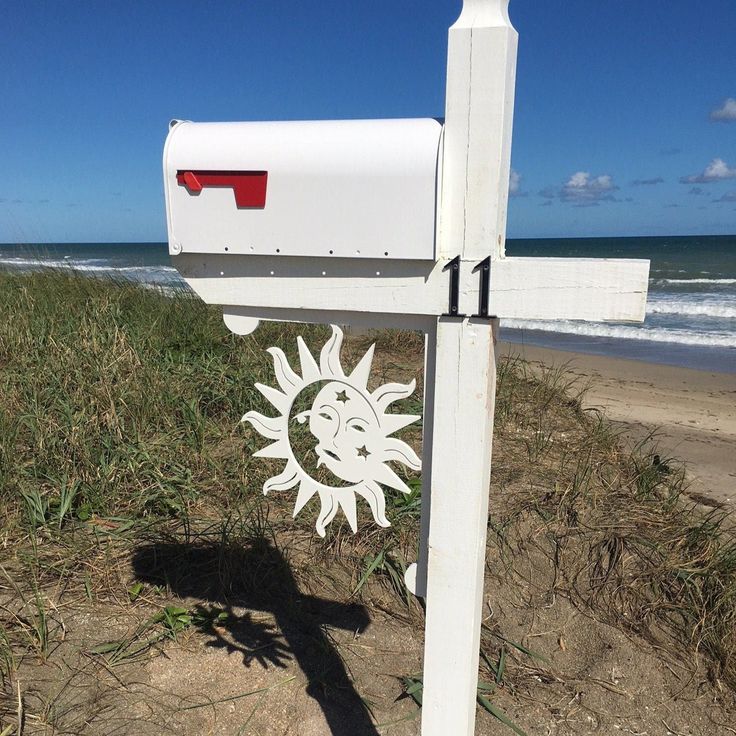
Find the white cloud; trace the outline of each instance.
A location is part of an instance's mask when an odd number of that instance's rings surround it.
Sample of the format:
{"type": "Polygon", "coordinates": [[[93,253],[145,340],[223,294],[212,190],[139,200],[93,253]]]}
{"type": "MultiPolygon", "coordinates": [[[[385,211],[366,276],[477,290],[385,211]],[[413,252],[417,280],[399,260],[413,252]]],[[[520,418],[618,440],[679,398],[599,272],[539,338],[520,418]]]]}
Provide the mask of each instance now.
{"type": "Polygon", "coordinates": [[[719,203],[729,203],[736,202],[736,190],[722,194],[724,195],[718,199],[712,201],[719,203]]]}
{"type": "Polygon", "coordinates": [[[710,113],[710,120],[718,122],[736,122],[736,99],[732,98],[727,98],[721,107],[714,110],[710,113]]]}
{"type": "Polygon", "coordinates": [[[518,196],[520,192],[521,175],[512,168],[510,173],[509,188],[509,192],[510,196],[518,196]]]}
{"type": "Polygon", "coordinates": [[[611,176],[606,174],[593,177],[588,172],[578,171],[572,175],[566,183],[560,188],[550,187],[540,192],[541,196],[550,199],[556,199],[579,206],[595,206],[604,201],[617,201],[613,194],[619,187],[614,184],[611,176]]]}
{"type": "Polygon", "coordinates": [[[681,183],[708,183],[732,179],[736,178],[736,168],[729,167],[724,160],[717,158],[711,161],[702,174],[687,176],[680,179],[681,183]]]}

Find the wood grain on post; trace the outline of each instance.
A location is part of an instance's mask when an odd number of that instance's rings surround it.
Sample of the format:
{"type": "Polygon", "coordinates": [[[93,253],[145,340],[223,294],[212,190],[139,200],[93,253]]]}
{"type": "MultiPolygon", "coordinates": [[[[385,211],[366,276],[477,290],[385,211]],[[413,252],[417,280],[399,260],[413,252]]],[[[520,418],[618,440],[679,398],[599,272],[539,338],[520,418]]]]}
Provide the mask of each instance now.
{"type": "MultiPolygon", "coordinates": [[[[428,537],[419,569],[426,563],[427,609],[425,636],[422,736],[470,736],[474,733],[484,573],[496,373],[494,350],[494,320],[440,317],[437,324],[435,388],[424,425],[430,424],[433,448],[430,463],[431,488],[422,513],[429,514],[428,537]]],[[[446,114],[439,228],[439,256],[480,261],[490,255],[493,262],[503,257],[507,208],[517,36],[508,19],[508,0],[465,0],[461,16],[449,31],[446,114]]]]}

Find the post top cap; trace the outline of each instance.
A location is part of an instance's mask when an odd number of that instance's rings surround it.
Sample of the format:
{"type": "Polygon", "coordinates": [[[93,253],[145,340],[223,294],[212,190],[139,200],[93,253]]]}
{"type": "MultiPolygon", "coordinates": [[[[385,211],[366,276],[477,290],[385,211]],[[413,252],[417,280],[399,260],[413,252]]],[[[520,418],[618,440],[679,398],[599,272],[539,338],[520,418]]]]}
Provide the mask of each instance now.
{"type": "Polygon", "coordinates": [[[503,26],[512,27],[508,12],[509,0],[463,0],[463,7],[460,15],[452,27],[457,28],[490,27],[499,27],[503,26]]]}

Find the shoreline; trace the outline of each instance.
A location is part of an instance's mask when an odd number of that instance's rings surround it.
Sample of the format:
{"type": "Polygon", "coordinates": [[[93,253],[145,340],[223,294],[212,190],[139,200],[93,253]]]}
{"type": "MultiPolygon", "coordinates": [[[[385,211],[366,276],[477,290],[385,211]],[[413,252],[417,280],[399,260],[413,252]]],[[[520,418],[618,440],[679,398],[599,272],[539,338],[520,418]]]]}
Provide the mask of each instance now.
{"type": "Polygon", "coordinates": [[[698,345],[664,341],[658,342],[643,339],[615,338],[591,335],[582,335],[560,332],[504,327],[502,320],[501,331],[502,341],[516,344],[520,347],[529,346],[556,351],[618,359],[711,372],[729,374],[736,374],[736,348],[712,345],[698,345]]]}
{"type": "Polygon", "coordinates": [[[565,366],[567,371],[589,387],[583,398],[584,408],[600,408],[612,422],[623,430],[624,438],[633,445],[654,432],[656,445],[662,458],[671,458],[685,462],[687,475],[691,482],[689,495],[695,500],[706,504],[730,509],[736,501],[736,374],[646,362],[624,358],[594,355],[502,340],[499,344],[499,355],[520,357],[534,365],[565,366]]]}

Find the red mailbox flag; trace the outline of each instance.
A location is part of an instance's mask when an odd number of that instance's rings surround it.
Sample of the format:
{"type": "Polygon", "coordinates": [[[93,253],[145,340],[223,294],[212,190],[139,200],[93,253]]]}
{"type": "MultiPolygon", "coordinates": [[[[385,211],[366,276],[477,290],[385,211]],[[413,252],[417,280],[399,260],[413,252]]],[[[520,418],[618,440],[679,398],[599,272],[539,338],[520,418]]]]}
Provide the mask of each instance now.
{"type": "Polygon", "coordinates": [[[265,208],[267,181],[268,172],[264,171],[203,171],[181,170],[177,172],[178,184],[185,186],[191,194],[198,194],[206,187],[228,187],[233,189],[237,208],[265,208]]]}

